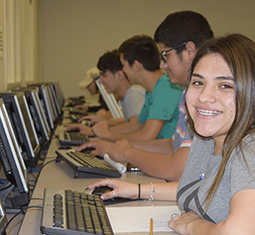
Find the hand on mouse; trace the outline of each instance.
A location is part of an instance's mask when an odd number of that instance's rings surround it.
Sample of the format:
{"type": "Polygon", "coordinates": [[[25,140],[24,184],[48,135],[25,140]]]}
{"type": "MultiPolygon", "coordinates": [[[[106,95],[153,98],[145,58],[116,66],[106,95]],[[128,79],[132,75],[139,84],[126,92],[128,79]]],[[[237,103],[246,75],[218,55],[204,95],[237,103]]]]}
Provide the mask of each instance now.
{"type": "Polygon", "coordinates": [[[131,183],[124,181],[113,179],[103,179],[87,186],[88,189],[91,189],[102,186],[107,186],[113,189],[114,190],[105,193],[101,195],[101,197],[103,200],[107,200],[116,197],[120,197],[124,198],[137,199],[138,197],[138,184],[131,183]]]}

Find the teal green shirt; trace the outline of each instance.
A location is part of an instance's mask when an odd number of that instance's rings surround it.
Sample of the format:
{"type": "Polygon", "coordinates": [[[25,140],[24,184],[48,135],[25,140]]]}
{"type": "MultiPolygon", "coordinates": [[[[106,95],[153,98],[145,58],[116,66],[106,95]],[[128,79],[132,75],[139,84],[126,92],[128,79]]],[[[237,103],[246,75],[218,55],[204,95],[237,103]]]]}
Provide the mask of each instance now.
{"type": "Polygon", "coordinates": [[[164,125],[157,138],[160,139],[167,138],[171,138],[175,131],[178,119],[179,111],[179,102],[182,92],[185,88],[175,84],[171,83],[168,76],[165,74],[159,78],[153,89],[151,93],[146,90],[145,97],[145,102],[141,111],[138,118],[138,121],[144,124],[147,120],[154,119],[164,120],[166,121],[164,125]]]}

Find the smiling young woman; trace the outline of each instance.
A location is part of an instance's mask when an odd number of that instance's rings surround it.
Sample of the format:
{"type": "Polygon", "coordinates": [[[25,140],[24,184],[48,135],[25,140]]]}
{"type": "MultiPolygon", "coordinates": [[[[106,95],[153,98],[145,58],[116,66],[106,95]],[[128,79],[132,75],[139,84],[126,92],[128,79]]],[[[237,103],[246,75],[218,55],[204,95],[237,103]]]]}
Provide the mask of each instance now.
{"type": "MultiPolygon", "coordinates": [[[[183,212],[179,214],[173,214],[172,219],[168,222],[168,226],[179,234],[191,235],[210,234],[216,235],[227,234],[233,235],[237,234],[248,235],[253,234],[255,230],[255,203],[255,106],[255,43],[243,35],[233,34],[228,36],[207,41],[198,51],[191,66],[186,95],[189,121],[195,134],[183,174],[177,186],[177,182],[158,183],[138,185],[113,179],[107,181],[109,187],[113,188],[115,196],[130,198],[139,198],[143,199],[152,197],[156,200],[177,200],[179,207],[183,212]]],[[[90,188],[107,185],[105,179],[88,186],[90,188]]],[[[113,195],[112,191],[102,195],[103,199],[110,199],[113,195]]]]}

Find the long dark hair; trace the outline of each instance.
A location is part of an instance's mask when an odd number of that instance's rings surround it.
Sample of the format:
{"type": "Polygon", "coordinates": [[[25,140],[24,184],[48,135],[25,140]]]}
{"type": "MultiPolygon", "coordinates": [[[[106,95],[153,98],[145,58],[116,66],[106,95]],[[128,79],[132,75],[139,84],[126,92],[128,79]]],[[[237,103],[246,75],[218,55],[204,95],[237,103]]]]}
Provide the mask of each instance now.
{"type": "MultiPolygon", "coordinates": [[[[235,86],[234,86],[236,97],[236,111],[235,118],[223,144],[222,161],[213,183],[209,189],[205,201],[207,202],[206,207],[207,210],[214,195],[217,190],[226,166],[231,154],[235,148],[239,148],[241,153],[244,147],[243,140],[246,136],[255,132],[255,77],[255,43],[245,36],[238,34],[229,34],[231,35],[210,40],[203,44],[197,53],[192,63],[188,80],[188,88],[193,71],[200,59],[209,54],[217,54],[223,57],[229,68],[234,78],[235,86]]],[[[191,124],[191,128],[195,131],[193,122],[189,114],[188,115],[189,123],[191,124]]],[[[247,164],[244,156],[242,153],[245,163],[247,164]]]]}

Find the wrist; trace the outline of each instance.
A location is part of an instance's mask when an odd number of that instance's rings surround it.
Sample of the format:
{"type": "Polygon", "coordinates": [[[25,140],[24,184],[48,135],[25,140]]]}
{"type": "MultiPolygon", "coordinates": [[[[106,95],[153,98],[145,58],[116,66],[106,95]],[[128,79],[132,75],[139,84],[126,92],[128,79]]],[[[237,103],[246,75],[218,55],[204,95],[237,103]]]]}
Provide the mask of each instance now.
{"type": "Polygon", "coordinates": [[[149,184],[141,184],[140,187],[140,199],[142,199],[149,200],[151,196],[151,185],[149,184]]]}
{"type": "Polygon", "coordinates": [[[186,227],[186,230],[188,234],[190,234],[195,231],[196,231],[196,228],[199,227],[200,227],[202,221],[203,224],[206,220],[201,219],[200,217],[193,212],[189,212],[192,213],[193,213],[199,218],[194,219],[189,222],[188,223],[186,227]]]}
{"type": "Polygon", "coordinates": [[[92,137],[96,136],[95,135],[92,129],[90,127],[90,132],[88,136],[92,137]]]}
{"type": "Polygon", "coordinates": [[[130,162],[131,164],[132,161],[133,160],[129,158],[136,155],[133,155],[133,149],[135,149],[131,146],[127,148],[126,148],[123,153],[122,155],[122,159],[126,161],[126,162],[130,162]]]}
{"type": "Polygon", "coordinates": [[[101,134],[101,137],[99,137],[105,140],[112,141],[111,138],[111,132],[107,130],[105,132],[104,130],[101,134]]]}
{"type": "Polygon", "coordinates": [[[143,185],[144,188],[143,189],[145,189],[145,194],[143,191],[143,195],[142,197],[142,185],[139,182],[138,185],[138,190],[137,197],[139,201],[141,198],[145,198],[146,199],[150,202],[154,201],[154,193],[156,190],[156,189],[153,185],[151,181],[148,188],[148,185],[146,184],[147,185],[143,185]]]}

